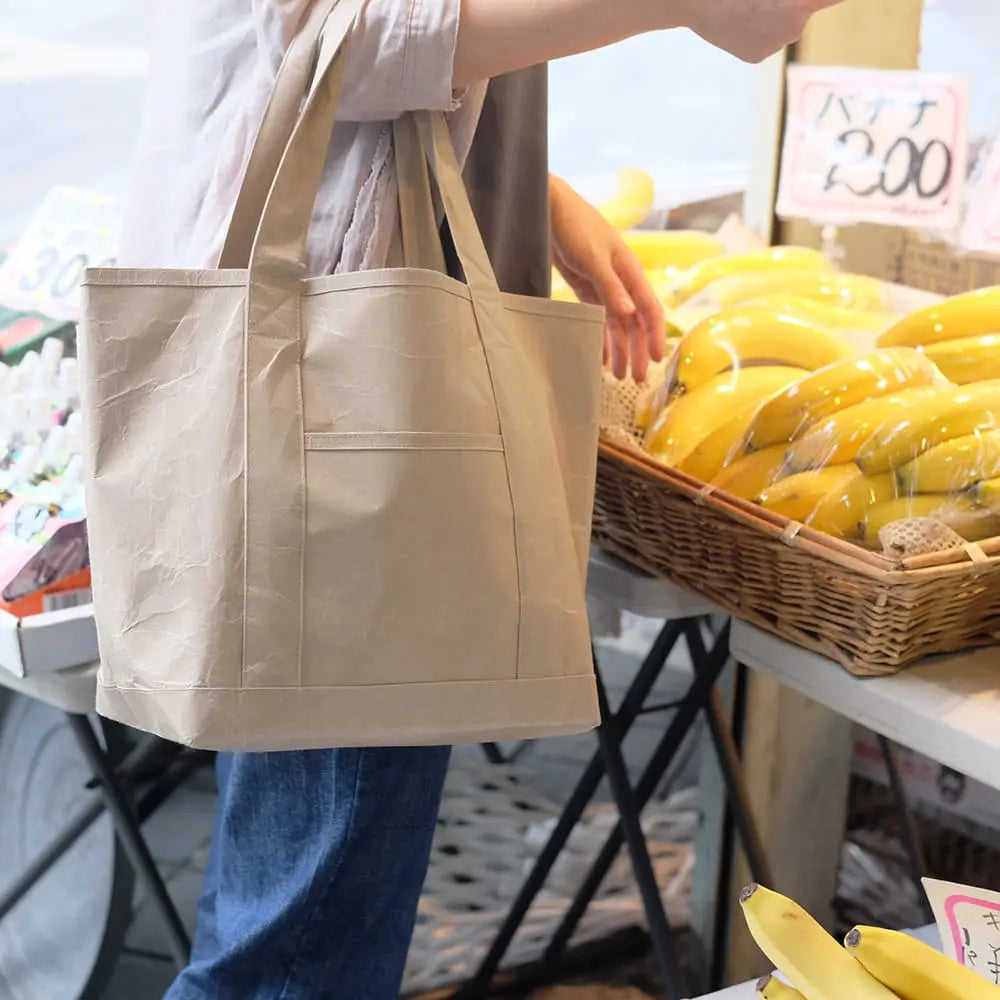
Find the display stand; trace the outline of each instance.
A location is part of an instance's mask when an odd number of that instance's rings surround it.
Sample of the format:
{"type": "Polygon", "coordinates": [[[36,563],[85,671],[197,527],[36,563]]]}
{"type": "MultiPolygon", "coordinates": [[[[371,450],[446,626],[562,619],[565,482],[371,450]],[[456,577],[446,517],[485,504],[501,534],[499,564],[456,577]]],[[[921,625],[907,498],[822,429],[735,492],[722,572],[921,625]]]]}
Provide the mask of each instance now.
{"type": "Polygon", "coordinates": [[[664,625],[635,676],[617,712],[610,711],[598,662],[595,654],[602,722],[597,731],[599,746],[572,793],[557,824],[525,882],[491,948],[475,976],[455,996],[468,1000],[485,996],[507,950],[603,777],[607,776],[621,818],[609,836],[544,954],[542,965],[554,977],[573,934],[623,844],[627,846],[642,897],[655,952],[668,997],[678,1000],[688,992],[676,953],[673,934],[662,905],[639,820],[642,808],[651,800],[701,711],[705,712],[714,747],[725,778],[731,806],[750,866],[759,881],[771,882],[769,868],[747,802],[736,751],[715,684],[729,660],[729,626],[727,622],[708,650],[703,640],[703,619],[717,609],[668,583],[656,580],[602,553],[592,555],[588,593],[619,609],[663,620],[664,625]],[[634,788],[626,772],[621,745],[639,715],[669,710],[675,714],[634,788]],[[693,679],[684,697],[668,705],[645,704],[675,645],[683,637],[692,659],[693,679]]]}

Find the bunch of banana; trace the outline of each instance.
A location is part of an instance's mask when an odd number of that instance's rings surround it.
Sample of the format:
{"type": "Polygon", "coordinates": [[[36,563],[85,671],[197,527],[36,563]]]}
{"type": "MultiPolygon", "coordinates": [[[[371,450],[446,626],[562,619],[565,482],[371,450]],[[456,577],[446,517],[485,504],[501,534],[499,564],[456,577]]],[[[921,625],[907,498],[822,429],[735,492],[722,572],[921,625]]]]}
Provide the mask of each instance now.
{"type": "Polygon", "coordinates": [[[754,364],[791,365],[810,372],[851,356],[852,349],[843,338],[825,328],[792,313],[757,305],[741,305],[727,308],[705,320],[683,337],[673,358],[666,386],[668,396],[692,391],[722,372],[754,364]]]}
{"type": "Polygon", "coordinates": [[[1000,535],[1000,514],[975,496],[953,493],[924,493],[900,497],[870,506],[865,513],[862,523],[862,537],[865,544],[876,548],[880,547],[879,535],[882,529],[893,522],[913,518],[930,518],[949,527],[967,541],[978,541],[1000,535]]]}
{"type": "Polygon", "coordinates": [[[1000,989],[979,975],[911,936],[894,931],[870,927],[856,927],[846,936],[845,945],[849,952],[871,975],[893,991],[900,1000],[1000,1000],[1000,989]]]}
{"type": "Polygon", "coordinates": [[[924,347],[945,342],[996,333],[1000,327],[1000,287],[993,287],[962,294],[913,312],[888,329],[879,339],[879,346],[889,347],[896,346],[924,347]]]}
{"type": "Polygon", "coordinates": [[[678,467],[702,441],[764,399],[783,389],[806,373],[803,369],[786,366],[757,366],[721,373],[696,389],[677,398],[660,411],[647,430],[644,443],[646,450],[666,465],[678,467]]]}
{"type": "Polygon", "coordinates": [[[877,508],[897,498],[897,485],[895,477],[888,473],[867,477],[853,462],[792,475],[777,481],[762,492],[758,502],[765,508],[838,538],[856,537],[860,526],[870,508],[877,508]]]}
{"type": "Polygon", "coordinates": [[[748,431],[748,444],[754,448],[763,448],[781,442],[792,441],[810,427],[854,405],[893,394],[909,388],[932,385],[943,381],[938,371],[920,352],[910,348],[886,349],[836,362],[818,370],[761,407],[748,431]]]}
{"type": "Polygon", "coordinates": [[[787,296],[832,308],[872,310],[888,310],[889,300],[885,285],[876,279],[861,275],[837,273],[813,267],[805,270],[752,270],[719,279],[706,286],[702,295],[721,306],[733,305],[772,296],[787,296]]]}
{"type": "Polygon", "coordinates": [[[627,168],[619,172],[616,192],[610,199],[598,206],[598,210],[608,223],[620,231],[633,229],[645,220],[652,209],[655,198],[655,191],[653,179],[648,173],[634,168],[627,168]]]}
{"type": "Polygon", "coordinates": [[[715,282],[731,276],[763,272],[779,272],[786,273],[806,271],[833,273],[834,268],[830,260],[818,251],[800,247],[771,247],[746,253],[708,259],[694,266],[679,276],[672,289],[667,304],[671,306],[680,305],[706,289],[715,282]]]}
{"type": "Polygon", "coordinates": [[[948,1000],[1000,1000],[1000,988],[919,941],[901,933],[866,927],[855,927],[847,936],[843,948],[800,906],[790,899],[757,885],[745,888],[739,897],[749,931],[764,954],[791,986],[772,976],[764,977],[757,985],[757,994],[765,1000],[948,1000]]]}
{"type": "Polygon", "coordinates": [[[743,890],[740,897],[743,913],[750,933],[767,958],[806,1000],[899,1000],[897,995],[884,986],[843,948],[797,903],[763,887],[754,885],[743,890]]]}

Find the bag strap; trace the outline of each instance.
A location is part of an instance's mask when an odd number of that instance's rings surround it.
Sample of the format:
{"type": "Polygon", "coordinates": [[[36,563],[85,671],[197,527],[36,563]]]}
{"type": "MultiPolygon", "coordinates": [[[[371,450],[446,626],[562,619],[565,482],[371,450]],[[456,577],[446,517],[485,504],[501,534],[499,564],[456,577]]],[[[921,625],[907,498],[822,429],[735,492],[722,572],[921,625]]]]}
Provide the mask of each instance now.
{"type": "Polygon", "coordinates": [[[276,75],[272,89],[248,157],[218,265],[222,269],[247,267],[253,241],[270,187],[301,110],[317,68],[318,48],[323,28],[337,0],[314,0],[305,19],[286,50],[276,75]]]}
{"type": "Polygon", "coordinates": [[[401,266],[426,269],[448,273],[440,233],[440,216],[433,199],[426,157],[421,144],[415,119],[412,115],[405,115],[393,122],[393,142],[398,191],[399,223],[398,232],[401,244],[401,266]]]}

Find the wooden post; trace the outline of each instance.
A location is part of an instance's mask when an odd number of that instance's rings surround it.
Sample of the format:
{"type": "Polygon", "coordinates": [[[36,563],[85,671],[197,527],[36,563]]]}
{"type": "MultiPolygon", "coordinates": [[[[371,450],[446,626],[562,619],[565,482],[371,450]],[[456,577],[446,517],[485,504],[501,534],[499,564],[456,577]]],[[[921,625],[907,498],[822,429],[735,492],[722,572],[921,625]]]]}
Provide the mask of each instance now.
{"type": "MultiPolygon", "coordinates": [[[[742,756],[750,797],[777,880],[775,888],[795,898],[829,926],[845,822],[851,755],[851,723],[770,679],[750,674],[743,732],[742,756]]],[[[918,67],[923,0],[847,0],[817,16],[790,55],[794,62],[910,70],[918,67]]],[[[728,983],[744,982],[767,970],[767,962],[750,939],[734,900],[749,876],[738,849],[728,865],[720,864],[723,812],[713,804],[704,808],[693,908],[695,933],[707,944],[713,942],[710,926],[721,908],[721,924],[727,928],[725,978],[728,983]],[[728,869],[733,874],[722,884],[718,877],[728,869]],[[708,898],[715,885],[718,899],[708,898]]],[[[749,224],[762,236],[771,235],[772,241],[820,246],[820,230],[799,220],[772,226],[778,160],[774,148],[761,141],[755,155],[745,212],[749,224]]],[[[839,240],[845,252],[843,267],[891,279],[897,278],[902,246],[901,232],[887,227],[859,226],[842,229],[839,240]]],[[[774,123],[781,120],[784,89],[776,61],[762,67],[758,106],[763,137],[781,135],[774,123]]],[[[703,770],[707,791],[717,798],[719,782],[703,770]]]]}

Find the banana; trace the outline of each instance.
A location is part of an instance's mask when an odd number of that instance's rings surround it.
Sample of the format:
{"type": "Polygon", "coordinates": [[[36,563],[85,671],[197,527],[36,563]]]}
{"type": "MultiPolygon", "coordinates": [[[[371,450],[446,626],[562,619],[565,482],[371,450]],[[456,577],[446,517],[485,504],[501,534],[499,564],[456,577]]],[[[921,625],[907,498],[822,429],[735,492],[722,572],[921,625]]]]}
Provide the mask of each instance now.
{"type": "Polygon", "coordinates": [[[598,211],[612,227],[620,231],[633,229],[646,219],[652,208],[655,198],[655,191],[652,177],[646,172],[632,168],[627,168],[619,172],[616,192],[611,199],[598,206],[598,211]]]}
{"type": "Polygon", "coordinates": [[[796,902],[762,887],[753,884],[742,891],[740,900],[749,931],[760,948],[771,962],[807,1000],[899,1000],[896,996],[873,977],[857,962],[796,902]]]}
{"type": "Polygon", "coordinates": [[[760,979],[756,986],[757,996],[763,1000],[803,1000],[803,995],[792,987],[788,986],[775,977],[769,975],[760,979]]]}
{"type": "Polygon", "coordinates": [[[732,418],[703,439],[678,466],[679,470],[700,479],[704,482],[711,482],[733,458],[737,458],[742,451],[747,427],[758,404],[752,403],[734,414],[732,418]]]}
{"type": "Polygon", "coordinates": [[[887,502],[896,497],[896,481],[892,474],[868,477],[852,463],[796,474],[780,480],[764,491],[758,501],[765,508],[838,538],[858,537],[865,513],[870,506],[887,502]]]}
{"type": "Polygon", "coordinates": [[[905,493],[943,493],[963,491],[981,481],[1000,477],[1000,431],[987,431],[983,433],[956,438],[931,448],[899,468],[898,474],[905,493]]]}
{"type": "Polygon", "coordinates": [[[913,937],[899,932],[871,927],[857,927],[848,933],[845,944],[849,952],[871,975],[893,991],[902,1000],[1000,1000],[1000,989],[976,973],[913,937]]]}
{"type": "Polygon", "coordinates": [[[832,273],[834,268],[830,260],[818,251],[799,247],[770,247],[746,253],[710,259],[694,266],[679,277],[672,290],[669,304],[678,305],[701,292],[715,282],[727,277],[755,272],[770,271],[792,272],[810,270],[832,273]]]}
{"type": "Polygon", "coordinates": [[[762,366],[745,368],[719,375],[695,391],[678,398],[660,412],[646,432],[645,449],[665,464],[675,466],[684,460],[699,443],[743,410],[778,391],[805,374],[801,368],[762,366]]]}
{"type": "Polygon", "coordinates": [[[726,248],[711,234],[698,230],[633,230],[623,234],[623,240],[636,256],[646,271],[674,269],[686,269],[708,259],[724,255],[726,248]]]}
{"type": "Polygon", "coordinates": [[[881,333],[893,323],[895,318],[892,313],[868,309],[863,309],[841,306],[818,300],[799,296],[780,294],[773,294],[747,300],[746,304],[761,305],[777,310],[792,312],[830,329],[877,334],[881,333]]]}
{"type": "Polygon", "coordinates": [[[858,403],[892,394],[911,387],[930,385],[941,379],[940,373],[920,352],[909,348],[893,348],[836,362],[818,370],[763,405],[756,415],[748,434],[750,447],[759,448],[783,441],[791,441],[812,425],[858,403]]]}
{"type": "Polygon", "coordinates": [[[781,478],[786,470],[786,447],[783,443],[741,456],[719,472],[710,482],[719,489],[746,500],[757,501],[766,488],[781,478]]]}
{"type": "Polygon", "coordinates": [[[785,270],[753,271],[721,278],[706,287],[702,294],[722,306],[744,303],[767,296],[787,296],[831,307],[869,309],[887,309],[890,301],[883,282],[866,276],[827,272],[813,267],[805,270],[785,270]]]}
{"type": "Polygon", "coordinates": [[[939,390],[931,386],[918,386],[889,395],[866,400],[840,410],[810,426],[803,435],[792,441],[788,449],[788,465],[791,470],[797,472],[820,468],[830,464],[840,464],[856,460],[861,449],[877,430],[889,421],[902,419],[922,406],[930,405],[939,390]]]}
{"type": "Polygon", "coordinates": [[[692,391],[722,372],[754,363],[786,364],[812,371],[849,356],[853,350],[841,337],[800,317],[759,306],[735,306],[724,310],[695,327],[682,339],[672,363],[668,386],[669,394],[692,391]]]}
{"type": "Polygon", "coordinates": [[[862,534],[865,544],[876,548],[880,546],[879,533],[883,527],[896,521],[912,518],[930,518],[946,525],[967,541],[976,541],[1000,535],[1000,514],[966,496],[951,494],[917,494],[910,497],[902,497],[871,506],[866,513],[862,527],[862,534]]]}
{"type": "Polygon", "coordinates": [[[883,333],[878,342],[878,346],[924,346],[954,340],[1000,332],[1000,286],[982,289],[959,295],[916,311],[898,322],[883,333]]]}
{"type": "MultiPolygon", "coordinates": [[[[946,378],[958,384],[967,384],[980,381],[1000,378],[1000,334],[988,334],[983,336],[957,339],[927,346],[924,351],[928,358],[936,364],[946,378]]],[[[1000,327],[1000,316],[996,323],[1000,327]]]]}
{"type": "Polygon", "coordinates": [[[1000,512],[1000,478],[994,478],[984,481],[978,484],[974,492],[976,498],[981,505],[993,511],[1000,512]]]}
{"type": "Polygon", "coordinates": [[[939,389],[927,404],[886,420],[862,446],[857,455],[858,464],[868,473],[882,472],[900,466],[938,444],[977,432],[1000,427],[1000,381],[995,380],[970,386],[951,386],[939,389]]]}

